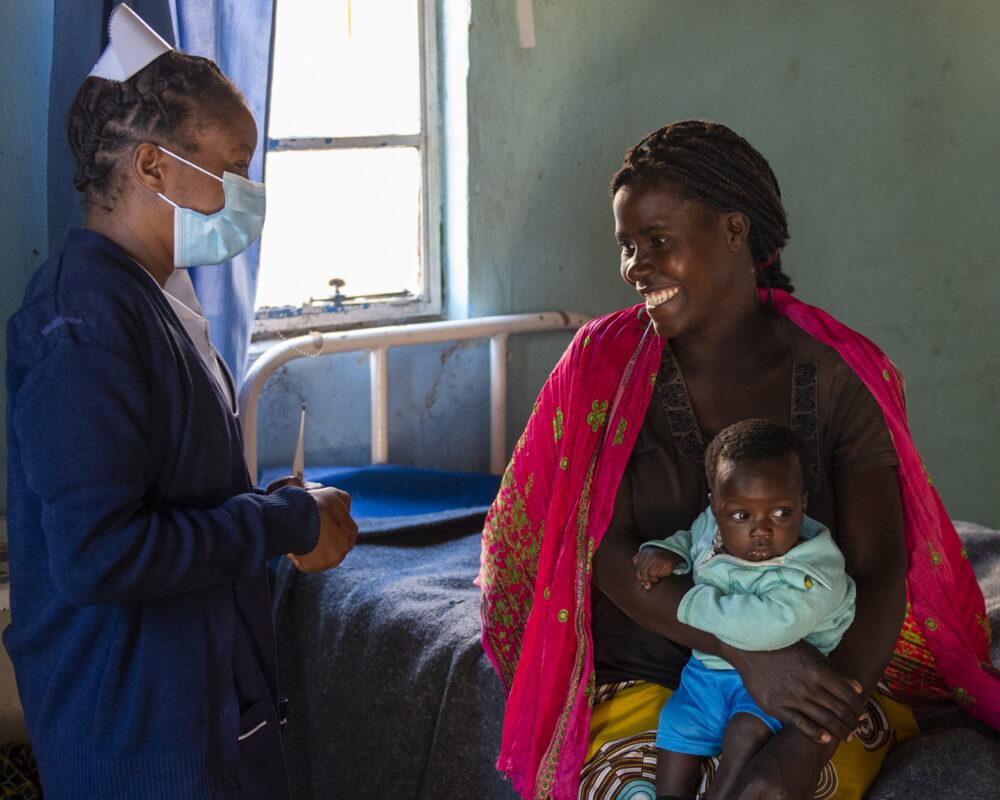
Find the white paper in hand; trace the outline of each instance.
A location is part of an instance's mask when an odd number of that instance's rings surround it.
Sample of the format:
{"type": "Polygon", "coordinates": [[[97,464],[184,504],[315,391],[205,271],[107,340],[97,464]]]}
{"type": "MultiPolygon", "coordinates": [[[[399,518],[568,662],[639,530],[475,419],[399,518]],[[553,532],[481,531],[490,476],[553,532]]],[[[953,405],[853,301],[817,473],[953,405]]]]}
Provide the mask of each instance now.
{"type": "Polygon", "coordinates": [[[302,403],[301,409],[300,422],[297,444],[292,463],[291,474],[296,477],[300,478],[304,478],[304,432],[306,409],[305,403],[302,403]]]}
{"type": "Polygon", "coordinates": [[[310,489],[318,489],[323,487],[322,483],[304,480],[304,436],[306,409],[306,404],[302,403],[301,409],[299,433],[295,452],[292,463],[291,474],[301,480],[303,488],[310,489]]]}

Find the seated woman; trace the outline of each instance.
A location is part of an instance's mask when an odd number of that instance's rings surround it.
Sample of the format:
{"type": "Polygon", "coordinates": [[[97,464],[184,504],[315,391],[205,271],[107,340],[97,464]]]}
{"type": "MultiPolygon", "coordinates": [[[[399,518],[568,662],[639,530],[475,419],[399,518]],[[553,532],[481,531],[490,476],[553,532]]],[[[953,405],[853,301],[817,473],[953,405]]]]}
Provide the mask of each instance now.
{"type": "Polygon", "coordinates": [[[499,766],[525,798],[599,798],[652,797],[657,713],[673,689],[692,648],[719,656],[737,668],[754,700],[785,725],[752,759],[741,776],[740,798],[861,798],[893,745],[917,731],[913,716],[901,699],[955,697],[979,719],[1000,728],[1000,683],[988,661],[988,625],[974,574],[909,437],[899,373],[874,344],[817,309],[795,300],[779,256],[789,234],[777,182],[766,160],[743,139],[723,125],[685,120],[652,133],[629,151],[611,186],[622,277],[642,295],[643,304],[593,321],[581,330],[547,381],[512,458],[483,533],[483,644],[509,692],[499,766]],[[764,417],[795,429],[810,450],[810,514],[832,531],[857,588],[857,617],[827,660],[804,642],[773,652],[742,652],[678,621],[677,609],[691,579],[673,575],[647,590],[636,580],[632,557],[640,543],[686,527],[708,501],[702,466],[706,443],[725,426],[749,417],[764,417]]]}

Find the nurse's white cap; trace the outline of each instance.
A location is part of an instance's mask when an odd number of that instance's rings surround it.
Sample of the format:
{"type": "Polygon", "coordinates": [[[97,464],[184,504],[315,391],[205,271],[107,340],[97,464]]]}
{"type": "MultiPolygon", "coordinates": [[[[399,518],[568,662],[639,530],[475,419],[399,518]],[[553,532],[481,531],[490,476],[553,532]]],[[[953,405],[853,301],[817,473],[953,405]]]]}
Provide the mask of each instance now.
{"type": "Polygon", "coordinates": [[[123,3],[118,5],[112,14],[108,26],[109,42],[89,75],[115,81],[125,81],[161,55],[174,49],[127,5],[123,3]]]}

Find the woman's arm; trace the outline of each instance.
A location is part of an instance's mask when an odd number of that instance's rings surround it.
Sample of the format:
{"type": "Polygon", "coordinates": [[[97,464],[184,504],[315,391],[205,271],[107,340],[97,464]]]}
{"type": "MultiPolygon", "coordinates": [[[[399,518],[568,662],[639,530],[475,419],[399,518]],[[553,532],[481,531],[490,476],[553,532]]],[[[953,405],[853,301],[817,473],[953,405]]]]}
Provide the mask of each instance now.
{"type": "Polygon", "coordinates": [[[693,584],[688,576],[673,576],[660,580],[648,591],[637,581],[632,558],[642,541],[634,521],[631,483],[626,476],[618,489],[612,521],[594,557],[593,578],[596,586],[629,617],[647,630],[683,645],[719,656],[738,669],[751,693],[766,711],[785,723],[793,725],[807,736],[820,741],[846,737],[855,727],[861,708],[860,685],[855,686],[833,669],[829,661],[808,644],[802,643],[775,651],[747,652],[728,646],[713,635],[681,623],[676,615],[680,601],[693,584]]]}
{"type": "Polygon", "coordinates": [[[855,620],[830,658],[842,671],[862,682],[866,697],[884,672],[897,640],[905,613],[905,586],[907,562],[900,493],[896,468],[887,466],[843,477],[836,483],[837,543],[845,557],[846,569],[856,583],[857,593],[855,620]]]}
{"type": "Polygon", "coordinates": [[[688,647],[714,653],[718,651],[721,643],[712,635],[681,623],[676,614],[682,598],[693,585],[690,576],[672,576],[660,580],[649,589],[645,589],[636,577],[633,557],[643,543],[634,521],[631,483],[627,476],[620,482],[611,523],[595,554],[593,566],[593,581],[598,588],[635,622],[653,633],[688,647]]]}

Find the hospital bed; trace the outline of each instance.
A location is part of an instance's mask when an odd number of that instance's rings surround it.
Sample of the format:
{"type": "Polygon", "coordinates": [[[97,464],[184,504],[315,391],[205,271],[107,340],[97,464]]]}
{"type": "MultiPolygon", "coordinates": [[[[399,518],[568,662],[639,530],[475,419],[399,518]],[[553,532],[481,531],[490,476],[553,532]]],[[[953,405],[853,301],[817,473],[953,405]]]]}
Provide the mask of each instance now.
{"type": "Polygon", "coordinates": [[[277,568],[274,599],[282,693],[289,697],[289,718],[284,737],[293,795],[297,800],[333,798],[517,798],[495,770],[503,708],[502,688],[479,645],[478,589],[472,583],[479,566],[479,539],[484,516],[498,489],[507,456],[507,342],[512,335],[575,330],[588,318],[574,313],[548,312],[307,335],[288,340],[263,353],[249,370],[240,392],[247,461],[262,486],[288,472],[287,467],[257,469],[257,401],[269,377],[294,358],[368,351],[371,392],[371,464],[357,467],[307,466],[305,478],[348,490],[360,530],[358,544],[341,567],[320,575],[299,574],[283,558],[277,568]],[[388,464],[388,353],[391,348],[480,339],[489,340],[489,474],[454,472],[388,464]]]}
{"type": "MultiPolygon", "coordinates": [[[[316,576],[297,572],[282,558],[275,576],[274,611],[278,639],[281,692],[291,700],[284,741],[295,800],[410,798],[424,800],[515,800],[516,795],[493,767],[499,749],[504,700],[500,684],[479,645],[478,589],[471,583],[478,571],[481,526],[506,462],[506,386],[508,336],[578,328],[586,319],[578,314],[551,312],[309,335],[288,340],[265,352],[250,369],[240,392],[248,464],[263,484],[288,472],[287,468],[257,470],[257,401],[270,375],[297,357],[368,351],[371,382],[371,464],[358,467],[307,467],[305,478],[349,490],[360,529],[357,547],[339,568],[316,576]],[[388,465],[388,350],[392,347],[477,339],[490,340],[490,475],[388,465]]],[[[923,719],[930,731],[898,749],[869,795],[870,800],[955,795],[963,798],[996,797],[1000,780],[1000,739],[957,709],[931,709],[923,719]]],[[[957,523],[983,587],[994,629],[1000,632],[1000,533],[971,524],[957,523]]],[[[994,644],[993,661],[1000,664],[1000,642],[994,644]]]]}

